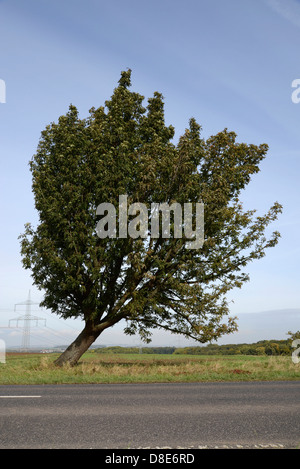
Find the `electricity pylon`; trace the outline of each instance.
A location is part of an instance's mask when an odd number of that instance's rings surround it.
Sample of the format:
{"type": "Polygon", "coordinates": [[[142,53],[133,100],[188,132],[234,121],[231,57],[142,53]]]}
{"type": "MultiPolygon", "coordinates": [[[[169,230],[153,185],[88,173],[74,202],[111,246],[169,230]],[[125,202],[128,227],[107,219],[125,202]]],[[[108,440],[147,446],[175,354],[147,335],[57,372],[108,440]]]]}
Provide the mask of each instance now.
{"type": "Polygon", "coordinates": [[[46,319],[39,317],[31,315],[31,305],[40,304],[31,301],[30,294],[30,289],[29,292],[28,299],[24,302],[19,303],[15,304],[14,310],[16,311],[16,307],[19,305],[26,305],[26,310],[25,315],[20,316],[16,318],[9,320],[9,328],[11,321],[16,321],[16,327],[18,327],[19,321],[24,321],[22,340],[21,351],[28,352],[30,345],[30,329],[31,321],[36,321],[37,326],[39,321],[44,321],[44,326],[46,326],[46,319]]]}

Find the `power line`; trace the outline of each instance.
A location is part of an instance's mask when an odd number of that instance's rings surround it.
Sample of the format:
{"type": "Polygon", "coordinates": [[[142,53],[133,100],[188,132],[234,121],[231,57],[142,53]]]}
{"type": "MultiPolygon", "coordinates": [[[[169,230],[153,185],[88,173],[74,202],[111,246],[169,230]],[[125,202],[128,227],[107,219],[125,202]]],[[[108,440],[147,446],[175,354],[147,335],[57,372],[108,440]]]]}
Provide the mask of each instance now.
{"type": "MultiPolygon", "coordinates": [[[[46,310],[42,311],[48,316],[54,321],[54,320],[59,321],[60,324],[62,324],[62,319],[59,318],[52,313],[50,313],[46,310]]],[[[78,328],[70,325],[70,324],[65,321],[67,320],[63,320],[64,322],[64,327],[67,327],[77,332],[78,332],[78,328]]]]}
{"type": "Polygon", "coordinates": [[[26,314],[9,320],[9,328],[12,321],[16,321],[16,326],[17,328],[20,320],[24,322],[23,330],[22,339],[21,351],[28,352],[30,345],[30,331],[31,321],[35,321],[37,326],[40,321],[44,321],[44,325],[46,326],[46,319],[36,316],[31,315],[31,306],[38,303],[31,301],[30,295],[30,291],[29,289],[28,299],[24,302],[19,303],[15,304],[15,308],[14,310],[15,312],[18,305],[26,305],[26,314]]]}

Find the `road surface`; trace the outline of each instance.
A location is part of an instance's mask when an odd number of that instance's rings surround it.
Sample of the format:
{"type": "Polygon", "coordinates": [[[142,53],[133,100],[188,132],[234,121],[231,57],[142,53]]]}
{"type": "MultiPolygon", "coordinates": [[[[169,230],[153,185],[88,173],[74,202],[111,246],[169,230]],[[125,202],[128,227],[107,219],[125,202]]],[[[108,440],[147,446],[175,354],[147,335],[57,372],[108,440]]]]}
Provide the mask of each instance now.
{"type": "Polygon", "coordinates": [[[258,447],[295,448],[300,445],[300,382],[269,382],[150,384],[127,384],[0,386],[0,449],[43,448],[106,448],[113,449],[156,448],[212,448],[219,447],[239,448],[258,447]]]}

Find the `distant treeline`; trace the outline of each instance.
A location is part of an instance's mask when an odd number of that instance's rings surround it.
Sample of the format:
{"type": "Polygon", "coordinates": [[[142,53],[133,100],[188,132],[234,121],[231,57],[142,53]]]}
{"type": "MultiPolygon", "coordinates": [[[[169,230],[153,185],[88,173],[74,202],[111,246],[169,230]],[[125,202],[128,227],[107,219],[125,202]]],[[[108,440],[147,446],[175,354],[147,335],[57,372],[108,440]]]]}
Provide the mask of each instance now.
{"type": "Polygon", "coordinates": [[[95,352],[100,353],[126,353],[161,354],[173,354],[196,355],[290,355],[292,350],[291,346],[292,342],[291,338],[286,340],[264,340],[251,344],[228,344],[224,345],[210,344],[206,346],[198,346],[178,348],[172,347],[123,347],[119,346],[103,347],[95,349],[95,352]]]}
{"type": "Polygon", "coordinates": [[[220,345],[212,344],[202,347],[190,347],[178,348],[173,352],[176,354],[206,355],[291,355],[291,340],[263,340],[252,344],[232,344],[220,345]]]}
{"type": "Polygon", "coordinates": [[[108,347],[103,347],[95,349],[95,352],[102,353],[134,353],[139,354],[137,353],[154,354],[173,354],[177,348],[173,347],[130,347],[114,346],[110,346],[108,347]]]}

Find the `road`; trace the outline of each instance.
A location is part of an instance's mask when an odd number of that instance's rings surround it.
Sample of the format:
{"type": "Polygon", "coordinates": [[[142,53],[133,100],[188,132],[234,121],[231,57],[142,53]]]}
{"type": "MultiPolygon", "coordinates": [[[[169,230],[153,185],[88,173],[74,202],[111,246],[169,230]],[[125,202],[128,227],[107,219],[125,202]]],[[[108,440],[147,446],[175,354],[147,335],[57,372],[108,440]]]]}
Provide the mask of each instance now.
{"type": "Polygon", "coordinates": [[[263,447],[296,448],[300,443],[300,382],[269,382],[150,384],[125,384],[4,386],[0,386],[0,449],[45,448],[116,448],[123,449],[155,447],[183,448],[240,447],[263,447]]]}

